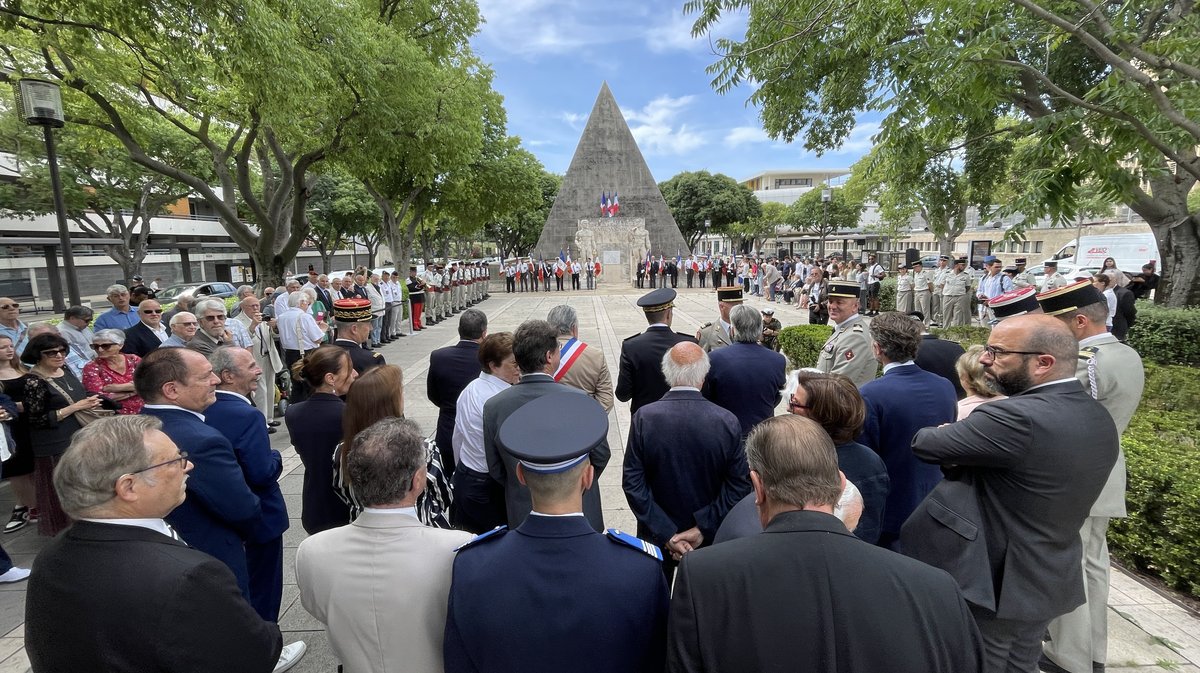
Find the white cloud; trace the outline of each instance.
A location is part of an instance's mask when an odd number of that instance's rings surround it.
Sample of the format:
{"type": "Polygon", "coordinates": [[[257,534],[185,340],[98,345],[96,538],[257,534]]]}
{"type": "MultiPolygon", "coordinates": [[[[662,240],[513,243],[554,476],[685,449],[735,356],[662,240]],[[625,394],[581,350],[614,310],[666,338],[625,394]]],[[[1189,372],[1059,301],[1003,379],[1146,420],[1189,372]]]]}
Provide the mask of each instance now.
{"type": "Polygon", "coordinates": [[[877,122],[858,122],[847,137],[842,146],[830,154],[864,154],[870,151],[874,144],[873,137],[879,133],[881,125],[877,122]]]}
{"type": "Polygon", "coordinates": [[[624,110],[623,114],[640,148],[648,154],[685,154],[706,144],[703,134],[693,130],[686,124],[681,123],[676,126],[676,120],[680,113],[692,103],[695,97],[690,95],[678,97],[663,95],[652,100],[640,110],[634,109],[624,110]]]}
{"type": "Polygon", "coordinates": [[[735,148],[748,144],[766,143],[771,142],[769,137],[761,127],[753,126],[740,126],[732,129],[727,133],[724,139],[724,144],[729,147],[735,148]]]}
{"type": "Polygon", "coordinates": [[[618,11],[614,13],[586,0],[479,0],[478,4],[484,20],[479,37],[502,51],[528,57],[576,52],[587,47],[612,43],[628,39],[628,32],[613,25],[623,13],[618,11]]]}
{"type": "Polygon", "coordinates": [[[664,15],[658,24],[649,26],[644,33],[643,37],[649,50],[656,53],[671,51],[698,51],[713,52],[715,40],[722,38],[738,39],[744,35],[747,17],[745,11],[737,11],[727,14],[709,29],[708,33],[697,37],[691,35],[696,16],[683,14],[680,10],[673,10],[668,14],[664,15]]]}
{"type": "Polygon", "coordinates": [[[581,129],[588,118],[588,114],[567,112],[563,112],[560,116],[562,120],[566,122],[570,126],[575,129],[581,129]]]}

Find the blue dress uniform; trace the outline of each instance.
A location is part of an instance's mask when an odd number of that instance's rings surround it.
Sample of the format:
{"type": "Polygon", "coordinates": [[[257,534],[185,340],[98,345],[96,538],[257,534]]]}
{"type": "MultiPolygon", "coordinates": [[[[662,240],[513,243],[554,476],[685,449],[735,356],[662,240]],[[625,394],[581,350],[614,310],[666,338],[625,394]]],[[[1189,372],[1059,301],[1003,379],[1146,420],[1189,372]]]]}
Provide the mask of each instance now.
{"type": "MultiPolygon", "coordinates": [[[[596,673],[626,673],[664,669],[668,592],[661,566],[662,552],[655,546],[610,528],[604,535],[594,531],[581,512],[551,516],[538,513],[539,492],[533,484],[534,512],[513,532],[500,527],[469,542],[458,551],[454,564],[444,641],[445,672],[486,672],[490,673],[585,670],[596,673]]],[[[552,473],[574,469],[587,459],[588,451],[608,433],[607,416],[599,405],[585,396],[547,396],[531,401],[510,416],[499,432],[500,445],[519,459],[526,473],[552,473]]]]}

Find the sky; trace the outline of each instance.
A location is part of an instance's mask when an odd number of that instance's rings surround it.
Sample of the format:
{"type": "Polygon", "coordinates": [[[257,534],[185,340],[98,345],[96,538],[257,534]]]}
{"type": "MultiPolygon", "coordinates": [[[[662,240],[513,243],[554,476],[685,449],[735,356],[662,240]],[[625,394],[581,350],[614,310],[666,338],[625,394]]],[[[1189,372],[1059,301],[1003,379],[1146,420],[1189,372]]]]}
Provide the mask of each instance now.
{"type": "MultiPolygon", "coordinates": [[[[509,131],[552,172],[565,173],[602,83],[608,83],[656,180],[662,182],[683,171],[708,170],[742,180],[764,170],[847,168],[868,151],[878,124],[863,117],[841,150],[818,157],[804,149],[802,140],[792,144],[771,141],[761,127],[757,110],[746,103],[753,90],[744,85],[721,96],[714,91],[706,67],[718,60],[708,37],[691,38],[692,17],[682,14],[682,0],[478,0],[485,22],[472,42],[476,52],[495,69],[494,88],[505,97],[509,131]]],[[[736,37],[745,25],[736,17],[717,26],[716,35],[736,37]]]]}

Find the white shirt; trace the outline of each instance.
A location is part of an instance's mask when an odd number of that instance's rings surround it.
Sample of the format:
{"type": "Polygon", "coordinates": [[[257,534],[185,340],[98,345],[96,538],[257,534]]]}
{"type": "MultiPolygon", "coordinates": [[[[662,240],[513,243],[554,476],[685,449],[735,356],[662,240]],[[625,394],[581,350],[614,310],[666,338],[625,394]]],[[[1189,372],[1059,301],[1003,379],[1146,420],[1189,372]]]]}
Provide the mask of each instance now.
{"type": "Polygon", "coordinates": [[[172,534],[172,530],[164,520],[159,518],[130,518],[108,519],[90,518],[84,517],[79,520],[105,524],[140,527],[145,528],[162,534],[174,539],[178,536],[172,534]]]}
{"type": "Polygon", "coordinates": [[[418,517],[416,507],[386,508],[364,507],[362,513],[369,513],[385,515],[406,515],[419,520],[418,517]]]}
{"type": "Polygon", "coordinates": [[[488,466],[484,449],[483,422],[482,418],[484,403],[492,397],[510,387],[509,383],[487,372],[482,372],[479,377],[469,383],[460,394],[456,404],[456,415],[452,440],[452,447],[456,462],[476,472],[488,473],[488,466]]]}
{"type": "Polygon", "coordinates": [[[1106,322],[1106,326],[1111,329],[1113,325],[1113,320],[1117,307],[1117,300],[1114,289],[1109,288],[1104,291],[1103,294],[1107,302],[1108,310],[1108,314],[1106,322]]]}
{"type": "Polygon", "coordinates": [[[201,413],[175,405],[167,404],[145,404],[142,409],[171,409],[185,411],[194,415],[202,421],[205,421],[205,416],[201,413]]]}
{"type": "Polygon", "coordinates": [[[291,308],[276,317],[281,344],[285,350],[311,350],[316,348],[323,336],[322,332],[311,315],[297,308],[291,308]]]}
{"type": "Polygon", "coordinates": [[[143,321],[143,324],[159,339],[160,343],[164,342],[170,335],[167,329],[160,323],[158,328],[153,327],[143,321]]]}
{"type": "Polygon", "coordinates": [[[886,375],[890,370],[900,367],[905,366],[914,366],[915,362],[911,360],[904,362],[895,362],[889,363],[883,366],[882,372],[886,375]]]}
{"type": "Polygon", "coordinates": [[[288,310],[288,300],[289,292],[284,291],[276,297],[273,303],[275,316],[278,317],[288,310]]]}

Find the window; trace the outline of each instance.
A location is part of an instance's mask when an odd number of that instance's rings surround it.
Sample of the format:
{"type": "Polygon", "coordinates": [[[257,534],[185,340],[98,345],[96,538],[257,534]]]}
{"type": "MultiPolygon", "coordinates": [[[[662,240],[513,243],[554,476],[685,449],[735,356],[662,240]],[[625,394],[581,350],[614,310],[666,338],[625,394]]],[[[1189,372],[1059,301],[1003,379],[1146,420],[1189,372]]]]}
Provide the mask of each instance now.
{"type": "Polygon", "coordinates": [[[1034,248],[1033,253],[1038,254],[1042,253],[1043,245],[1043,241],[1034,242],[1034,248]]]}
{"type": "Polygon", "coordinates": [[[812,178],[791,178],[787,179],[775,179],[775,188],[795,186],[804,186],[811,187],[813,184],[812,178]]]}

